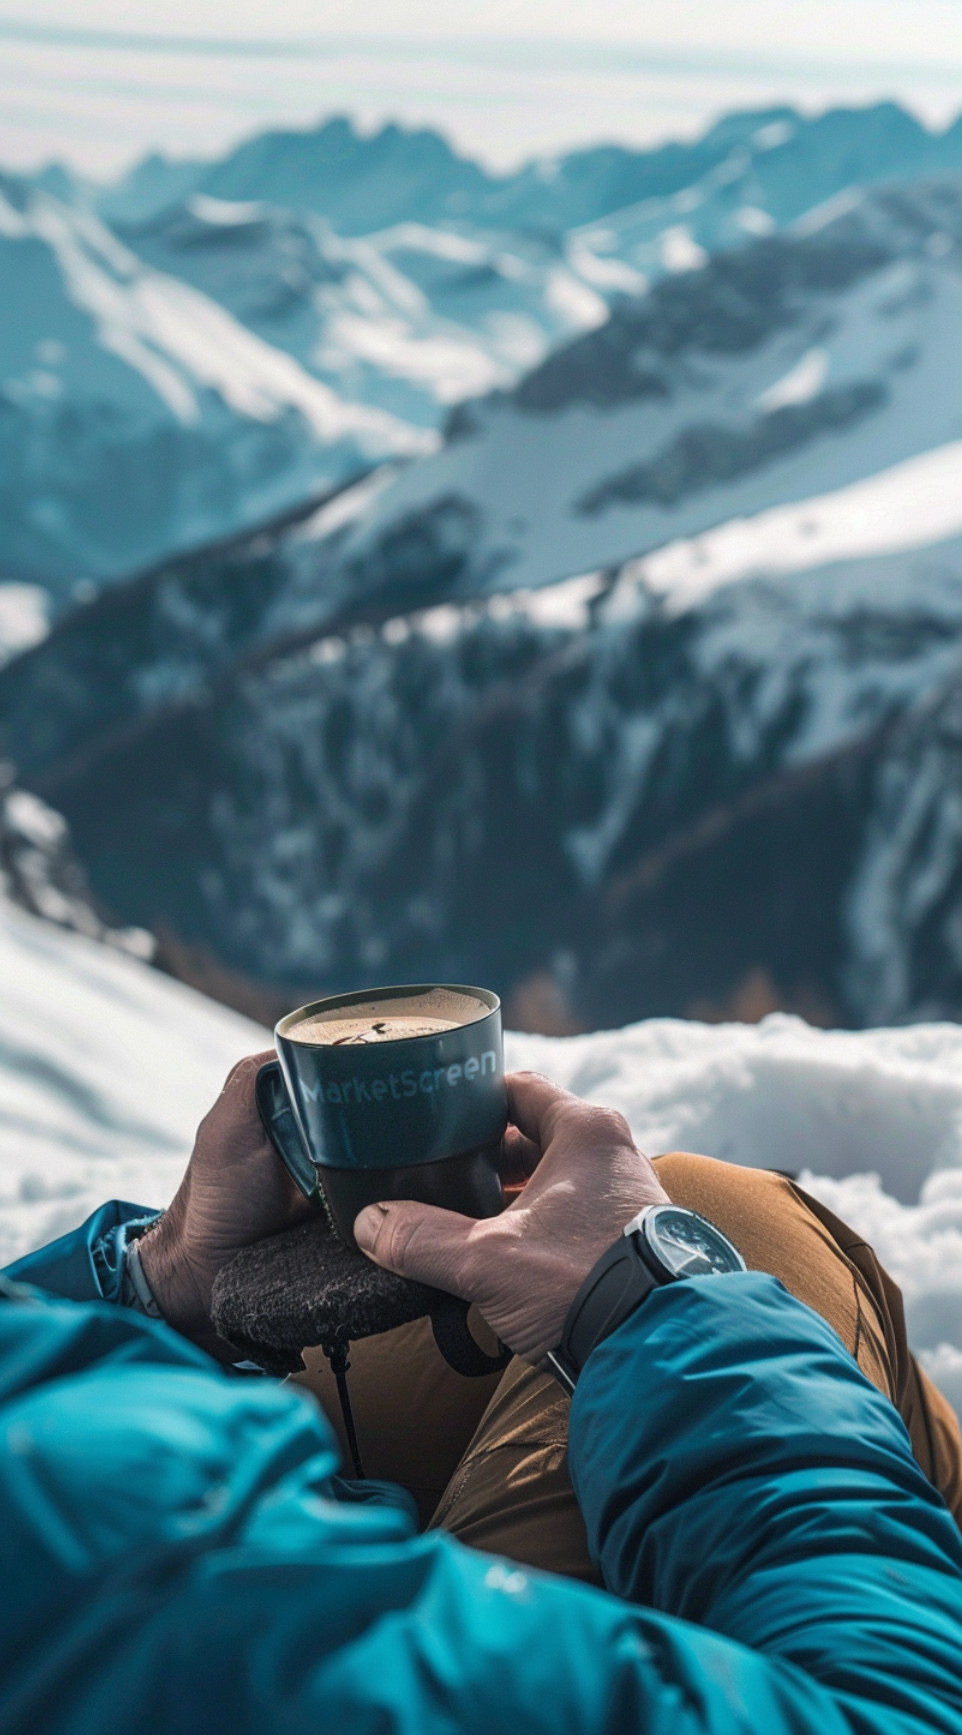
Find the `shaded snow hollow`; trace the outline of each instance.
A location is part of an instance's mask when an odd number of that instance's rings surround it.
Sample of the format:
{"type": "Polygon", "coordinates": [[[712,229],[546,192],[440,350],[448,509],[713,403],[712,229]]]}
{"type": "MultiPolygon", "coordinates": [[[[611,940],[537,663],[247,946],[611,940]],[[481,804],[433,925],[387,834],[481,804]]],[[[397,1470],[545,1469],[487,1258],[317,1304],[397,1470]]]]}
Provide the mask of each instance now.
{"type": "MultiPolygon", "coordinates": [[[[567,1039],[509,1034],[508,1065],[538,1068],[586,1098],[622,1109],[648,1153],[683,1147],[749,1165],[799,1171],[804,1183],[868,1236],[905,1292],[912,1345],[962,1413],[962,1028],[948,1024],[854,1033],[816,1031],[795,1018],[776,1014],[757,1026],[707,1026],[663,1019],[567,1039]]],[[[185,1163],[196,1126],[236,1058],[269,1045],[269,1033],[133,959],[82,937],[53,928],[0,900],[0,1256],[3,1263],[75,1225],[107,1196],[160,1206],[170,1198],[185,1163]]]]}

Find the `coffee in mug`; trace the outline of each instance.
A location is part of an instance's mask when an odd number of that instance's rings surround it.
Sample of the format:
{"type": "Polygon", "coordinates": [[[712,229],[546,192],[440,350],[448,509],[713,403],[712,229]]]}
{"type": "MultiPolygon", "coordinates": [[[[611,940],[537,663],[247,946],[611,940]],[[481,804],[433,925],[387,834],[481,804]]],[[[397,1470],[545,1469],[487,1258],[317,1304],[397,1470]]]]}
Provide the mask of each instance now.
{"type": "Polygon", "coordinates": [[[507,1115],[499,999],[487,990],[448,984],[386,988],[332,997],[301,1008],[281,1019],[274,1032],[278,1061],[260,1069],[257,1101],[272,1140],[302,1191],[325,1202],[339,1235],[354,1246],[353,1223],[363,1206],[389,1198],[413,1198],[480,1218],[497,1214],[504,1204],[498,1162],[507,1115]]]}

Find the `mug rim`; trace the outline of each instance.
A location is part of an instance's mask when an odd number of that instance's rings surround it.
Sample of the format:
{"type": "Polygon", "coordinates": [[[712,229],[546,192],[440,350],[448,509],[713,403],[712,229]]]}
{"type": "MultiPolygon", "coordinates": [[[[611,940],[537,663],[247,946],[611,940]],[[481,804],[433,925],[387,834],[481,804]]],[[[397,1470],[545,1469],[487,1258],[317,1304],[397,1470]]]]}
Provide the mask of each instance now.
{"type": "Polygon", "coordinates": [[[477,1017],[446,1030],[424,1035],[387,1037],[377,1044],[378,1048],[407,1043],[422,1043],[439,1037],[452,1035],[457,1031],[471,1028],[501,1010],[501,999],[493,991],[472,985],[433,982],[429,983],[393,985],[326,996],[294,1009],[279,1019],[274,1029],[275,1042],[283,1040],[309,1050],[330,1049],[330,1044],[298,1038],[292,1033],[295,1024],[320,1011],[390,999],[411,997],[441,990],[476,998],[487,1009],[477,1017]]]}

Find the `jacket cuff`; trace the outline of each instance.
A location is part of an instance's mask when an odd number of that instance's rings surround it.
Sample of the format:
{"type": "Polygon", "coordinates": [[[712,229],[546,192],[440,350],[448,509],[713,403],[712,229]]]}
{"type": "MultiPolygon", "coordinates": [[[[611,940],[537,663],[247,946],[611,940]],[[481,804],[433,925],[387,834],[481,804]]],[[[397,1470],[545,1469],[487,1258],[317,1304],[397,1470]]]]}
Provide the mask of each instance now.
{"type": "Polygon", "coordinates": [[[121,1304],[127,1242],[143,1232],[161,1213],[133,1203],[113,1200],[100,1207],[78,1228],[4,1268],[2,1275],[10,1280],[29,1285],[65,1299],[80,1301],[102,1301],[121,1304]]]}

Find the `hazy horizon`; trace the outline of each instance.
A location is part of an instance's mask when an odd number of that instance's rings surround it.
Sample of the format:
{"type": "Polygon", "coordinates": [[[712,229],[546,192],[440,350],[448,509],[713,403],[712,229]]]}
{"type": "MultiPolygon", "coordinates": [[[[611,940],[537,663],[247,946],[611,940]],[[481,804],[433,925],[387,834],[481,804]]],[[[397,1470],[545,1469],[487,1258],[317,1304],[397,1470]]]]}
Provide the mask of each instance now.
{"type": "Polygon", "coordinates": [[[33,0],[30,16],[0,16],[0,165],[29,170],[56,159],[92,176],[110,177],[153,149],[171,156],[216,155],[265,127],[307,127],[334,113],[348,113],[369,130],[388,120],[435,127],[459,149],[501,170],[528,158],[608,140],[643,146],[695,136],[725,112],[789,104],[809,113],[835,105],[897,100],[930,126],[943,127],[962,109],[962,3],[945,0],[804,0],[784,19],[752,0],[730,6],[720,31],[717,6],[649,0],[643,12],[621,0],[597,0],[590,11],[566,1],[519,0],[510,8],[496,0],[464,0],[456,34],[438,0],[372,0],[361,20],[346,4],[278,0],[265,27],[263,8],[246,0],[165,0],[162,20],[146,0],[33,0]],[[910,29],[914,57],[907,62],[900,51],[910,29]]]}

